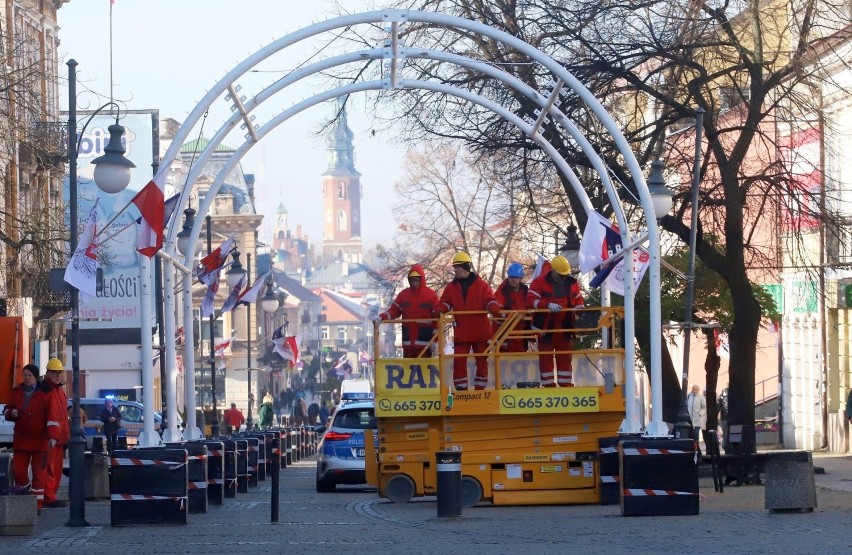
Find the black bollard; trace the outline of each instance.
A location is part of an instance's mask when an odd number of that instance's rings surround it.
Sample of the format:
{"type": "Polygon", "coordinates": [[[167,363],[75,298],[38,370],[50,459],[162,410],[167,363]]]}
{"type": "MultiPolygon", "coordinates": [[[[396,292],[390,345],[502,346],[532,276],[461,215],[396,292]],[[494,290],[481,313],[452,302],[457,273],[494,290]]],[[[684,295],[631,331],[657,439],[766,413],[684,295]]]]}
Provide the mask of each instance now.
{"type": "Polygon", "coordinates": [[[462,486],[461,451],[445,451],[436,453],[437,489],[437,514],[438,518],[457,517],[462,515],[462,486]]]}
{"type": "Polygon", "coordinates": [[[271,522],[278,522],[279,518],[279,495],[280,477],[281,437],[277,433],[272,440],[272,467],[271,508],[271,522]]]}

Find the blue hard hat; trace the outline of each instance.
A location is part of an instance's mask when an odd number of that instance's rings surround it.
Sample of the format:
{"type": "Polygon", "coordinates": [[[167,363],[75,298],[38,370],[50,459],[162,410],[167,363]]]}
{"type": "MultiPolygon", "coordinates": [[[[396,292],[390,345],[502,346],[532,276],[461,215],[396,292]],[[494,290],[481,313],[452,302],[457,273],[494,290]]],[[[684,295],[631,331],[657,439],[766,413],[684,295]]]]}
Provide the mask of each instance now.
{"type": "Polygon", "coordinates": [[[519,263],[515,262],[510,265],[507,271],[507,277],[524,278],[524,270],[523,266],[519,263]]]}

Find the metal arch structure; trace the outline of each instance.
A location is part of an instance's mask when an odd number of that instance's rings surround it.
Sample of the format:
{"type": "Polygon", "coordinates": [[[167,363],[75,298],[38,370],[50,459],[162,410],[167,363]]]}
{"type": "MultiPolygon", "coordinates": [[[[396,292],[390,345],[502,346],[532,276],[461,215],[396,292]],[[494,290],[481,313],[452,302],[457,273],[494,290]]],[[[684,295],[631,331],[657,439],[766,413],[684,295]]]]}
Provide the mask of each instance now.
{"type": "MultiPolygon", "coordinates": [[[[198,213],[205,213],[228,173],[254,145],[268,133],[297,113],[326,100],[354,92],[383,89],[421,88],[456,96],[480,105],[509,121],[529,136],[548,154],[577,193],[587,211],[591,210],[591,204],[576,175],[551,144],[537,132],[546,115],[558,122],[586,154],[605,186],[616,215],[625,245],[629,244],[627,222],[605,165],[582,134],[559,109],[555,101],[562,85],[567,84],[584,102],[612,137],[633,177],[645,215],[650,238],[651,268],[651,328],[660,329],[659,271],[659,235],[650,195],[640,167],[616,123],[592,94],[571,74],[551,58],[523,41],[483,24],[442,14],[402,10],[385,10],[344,16],[315,24],[290,34],[262,48],[235,67],[210,90],[189,115],[172,142],[160,166],[162,172],[167,172],[189,134],[209,107],[228,90],[236,111],[208,143],[187,179],[178,205],[181,210],[186,206],[195,180],[217,145],[243,120],[249,131],[246,142],[235,152],[216,178],[198,213]],[[557,85],[547,97],[502,71],[479,61],[452,54],[417,48],[400,48],[398,40],[398,26],[409,21],[424,22],[480,33],[514,48],[547,68],[557,79],[557,85]],[[234,83],[260,62],[291,45],[324,32],[365,23],[391,23],[393,36],[390,47],[366,50],[328,59],[297,70],[268,87],[247,103],[238,98],[234,83]],[[530,98],[542,108],[535,124],[525,122],[500,105],[478,95],[440,83],[397,78],[398,60],[405,57],[427,58],[460,65],[486,73],[530,98]],[[356,83],[325,91],[297,104],[257,129],[248,115],[251,111],[291,84],[317,71],[360,60],[377,58],[391,59],[391,78],[375,81],[356,83]]],[[[191,273],[187,263],[181,264],[176,253],[175,239],[180,226],[173,222],[167,232],[165,247],[166,337],[174,337],[175,315],[173,291],[175,267],[184,275],[183,309],[186,322],[192,321],[191,292],[191,273]]],[[[661,417],[660,337],[652,332],[651,364],[653,403],[652,420],[644,432],[650,436],[665,436],[669,433],[661,417]]],[[[186,326],[187,424],[191,434],[195,432],[193,331],[191,326],[186,326]]],[[[179,437],[176,424],[174,344],[167,344],[167,380],[168,421],[167,440],[179,437]]],[[[633,279],[629,274],[625,284],[625,322],[627,337],[633,336],[633,279]]],[[[635,356],[631,340],[625,358],[625,390],[632,393],[635,356]]],[[[621,432],[639,433],[633,402],[628,402],[626,419],[621,432]]],[[[193,253],[201,228],[200,218],[192,229],[188,252],[193,253]]],[[[632,264],[626,264],[628,274],[632,273],[632,264]]]]}

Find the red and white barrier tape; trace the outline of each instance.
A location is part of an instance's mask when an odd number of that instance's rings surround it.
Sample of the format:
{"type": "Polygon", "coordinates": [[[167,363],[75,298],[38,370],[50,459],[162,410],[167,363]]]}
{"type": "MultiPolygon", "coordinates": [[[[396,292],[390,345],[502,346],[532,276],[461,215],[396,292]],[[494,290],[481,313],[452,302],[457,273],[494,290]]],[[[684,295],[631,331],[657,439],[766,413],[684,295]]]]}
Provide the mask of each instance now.
{"type": "Polygon", "coordinates": [[[618,483],[622,480],[620,480],[620,476],[601,476],[600,479],[601,483],[618,483]]]}
{"type": "Polygon", "coordinates": [[[186,497],[163,496],[153,495],[143,495],[121,494],[112,494],[109,498],[113,501],[129,501],[152,500],[168,500],[179,501],[181,511],[185,507],[186,497]]]}
{"type": "Polygon", "coordinates": [[[648,449],[644,448],[638,449],[633,448],[623,449],[624,455],[649,455],[672,454],[693,454],[695,451],[674,450],[662,449],[648,449]]]}
{"type": "Polygon", "coordinates": [[[642,489],[623,489],[624,496],[693,496],[698,495],[698,493],[674,491],[675,490],[664,490],[642,489]]]}
{"type": "Polygon", "coordinates": [[[208,452],[208,457],[222,457],[222,452],[219,450],[213,449],[209,449],[208,452]]]}
{"type": "Polygon", "coordinates": [[[171,466],[174,468],[178,468],[186,464],[186,461],[180,462],[174,461],[148,460],[132,458],[111,458],[111,466],[145,466],[149,465],[160,466],[158,465],[167,466],[171,466]]]}
{"type": "Polygon", "coordinates": [[[188,458],[190,460],[203,460],[207,458],[207,455],[189,455],[188,458]]]}
{"type": "Polygon", "coordinates": [[[212,479],[208,479],[207,482],[209,484],[224,484],[224,479],[220,478],[219,479],[213,478],[212,479]]]}
{"type": "Polygon", "coordinates": [[[189,490],[207,489],[207,482],[188,482],[187,486],[189,490]]]}

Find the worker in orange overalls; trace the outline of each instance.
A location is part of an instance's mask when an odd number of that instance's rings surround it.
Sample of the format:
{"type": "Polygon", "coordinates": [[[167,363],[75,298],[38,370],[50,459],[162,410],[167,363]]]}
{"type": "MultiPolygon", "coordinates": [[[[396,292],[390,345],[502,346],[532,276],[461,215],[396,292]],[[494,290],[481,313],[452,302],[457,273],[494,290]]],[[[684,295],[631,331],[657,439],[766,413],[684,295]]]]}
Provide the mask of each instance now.
{"type": "Polygon", "coordinates": [[[45,488],[48,460],[48,438],[47,425],[49,402],[49,394],[45,391],[46,386],[38,380],[40,369],[31,363],[22,368],[22,382],[13,388],[11,402],[6,405],[4,411],[5,420],[14,422],[12,473],[17,486],[30,486],[32,494],[36,496],[39,513],[44,506],[45,488]],[[30,470],[33,476],[30,480],[30,470]]]}
{"type": "Polygon", "coordinates": [[[47,426],[49,451],[48,458],[48,468],[45,486],[45,507],[64,507],[68,504],[63,500],[56,499],[63,472],[64,453],[70,439],[70,428],[68,420],[67,401],[67,396],[63,388],[64,367],[58,358],[52,358],[47,362],[45,380],[50,389],[49,397],[50,399],[47,426]]]}
{"type": "Polygon", "coordinates": [[[402,342],[404,358],[416,358],[420,356],[431,357],[431,352],[426,347],[430,345],[435,331],[435,321],[433,315],[438,304],[438,297],[434,290],[426,285],[425,271],[421,265],[415,263],[410,269],[407,276],[409,287],[402,290],[391,304],[389,308],[378,316],[377,322],[399,319],[408,320],[402,323],[402,342]]]}

